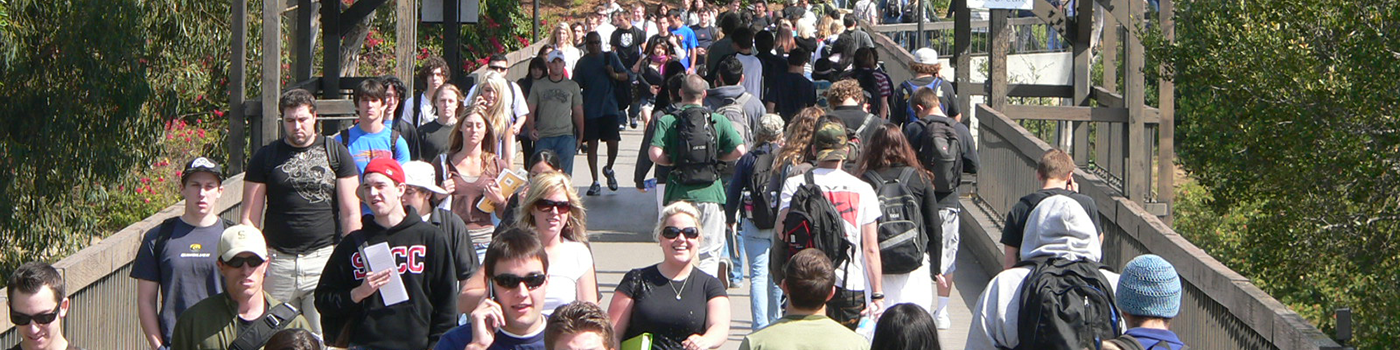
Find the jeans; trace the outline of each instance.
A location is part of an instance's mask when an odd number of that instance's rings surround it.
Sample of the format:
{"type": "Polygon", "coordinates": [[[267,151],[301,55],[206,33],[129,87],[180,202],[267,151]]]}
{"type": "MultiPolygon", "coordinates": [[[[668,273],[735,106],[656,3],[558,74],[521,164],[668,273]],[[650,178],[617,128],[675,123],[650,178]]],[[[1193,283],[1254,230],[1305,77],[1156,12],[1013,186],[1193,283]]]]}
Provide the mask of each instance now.
{"type": "Polygon", "coordinates": [[[726,239],[728,243],[726,248],[725,257],[732,268],[728,271],[730,285],[736,285],[741,284],[745,275],[742,268],[745,254],[745,248],[737,232],[732,232],[726,228],[726,239]]]}
{"type": "Polygon", "coordinates": [[[575,135],[562,135],[564,136],[546,137],[540,138],[535,144],[535,152],[537,153],[546,149],[554,151],[560,159],[562,169],[564,174],[568,175],[572,175],[574,156],[577,152],[577,139],[575,135]]]}
{"type": "Polygon", "coordinates": [[[741,234],[743,251],[748,263],[748,272],[751,279],[749,288],[751,298],[752,324],[751,330],[759,330],[781,317],[782,309],[780,305],[783,291],[774,284],[769,275],[769,250],[772,245],[773,229],[759,230],[750,220],[744,219],[741,222],[741,234]]]}
{"type": "Polygon", "coordinates": [[[302,311],[303,315],[312,327],[311,331],[317,334],[322,334],[320,314],[315,305],[314,293],[324,269],[335,246],[331,245],[304,254],[292,254],[281,252],[275,249],[268,249],[269,260],[264,283],[264,291],[276,300],[288,303],[302,311]]]}

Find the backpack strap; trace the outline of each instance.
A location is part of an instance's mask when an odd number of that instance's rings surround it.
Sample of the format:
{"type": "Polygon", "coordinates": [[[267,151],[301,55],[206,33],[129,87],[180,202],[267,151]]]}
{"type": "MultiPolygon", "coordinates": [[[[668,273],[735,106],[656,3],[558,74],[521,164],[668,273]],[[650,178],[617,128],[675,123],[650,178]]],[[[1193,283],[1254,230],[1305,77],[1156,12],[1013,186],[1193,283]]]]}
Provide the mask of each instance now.
{"type": "Polygon", "coordinates": [[[866,117],[862,122],[862,124],[858,127],[856,131],[855,130],[856,135],[848,135],[849,137],[856,138],[860,137],[864,132],[872,123],[872,121],[877,118],[872,114],[868,113],[866,117]]]}
{"type": "Polygon", "coordinates": [[[886,183],[882,176],[880,176],[878,172],[873,170],[869,170],[863,175],[868,177],[876,183],[877,189],[879,185],[886,183]]]}
{"type": "Polygon", "coordinates": [[[906,167],[902,170],[897,182],[904,184],[909,184],[910,180],[914,174],[914,171],[912,167],[906,167]]]}
{"type": "MultiPolygon", "coordinates": [[[[1141,345],[1140,341],[1131,335],[1124,334],[1116,338],[1104,340],[1106,343],[1110,343],[1122,350],[1148,350],[1141,345]]],[[[1156,344],[1151,348],[1156,348],[1156,344]]],[[[1169,345],[1166,350],[1170,350],[1169,345]]]]}
{"type": "MultiPolygon", "coordinates": [[[[173,235],[177,220],[180,220],[179,216],[166,219],[157,227],[157,234],[153,246],[153,254],[159,261],[159,257],[163,252],[166,244],[173,235]]],[[[156,264],[157,269],[160,269],[159,264],[156,264]]]]}
{"type": "Polygon", "coordinates": [[[279,330],[287,327],[295,317],[301,314],[299,310],[287,303],[282,303],[271,308],[258,320],[240,330],[237,338],[228,347],[233,350],[254,350],[259,349],[279,330]]]}
{"type": "Polygon", "coordinates": [[[804,178],[806,183],[811,185],[815,185],[815,180],[813,172],[809,169],[808,171],[804,173],[804,178]]]}
{"type": "Polygon", "coordinates": [[[334,173],[336,168],[340,166],[339,152],[333,152],[330,145],[334,143],[334,141],[331,137],[327,136],[323,136],[324,139],[323,144],[323,149],[326,153],[329,165],[331,168],[331,172],[334,173]]]}
{"type": "Polygon", "coordinates": [[[398,149],[397,146],[397,142],[400,140],[401,136],[399,132],[391,127],[390,149],[391,153],[391,157],[396,158],[398,149]]]}

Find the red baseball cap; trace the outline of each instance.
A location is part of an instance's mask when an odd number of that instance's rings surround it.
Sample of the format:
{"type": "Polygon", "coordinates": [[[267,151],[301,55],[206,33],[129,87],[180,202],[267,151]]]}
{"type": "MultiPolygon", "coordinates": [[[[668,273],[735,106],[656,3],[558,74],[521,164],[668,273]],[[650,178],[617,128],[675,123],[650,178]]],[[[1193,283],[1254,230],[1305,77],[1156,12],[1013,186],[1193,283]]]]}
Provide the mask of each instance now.
{"type": "Polygon", "coordinates": [[[369,162],[364,171],[364,175],[375,173],[383,174],[392,180],[397,184],[401,184],[405,182],[405,175],[401,166],[396,160],[389,158],[376,158],[369,162]]]}

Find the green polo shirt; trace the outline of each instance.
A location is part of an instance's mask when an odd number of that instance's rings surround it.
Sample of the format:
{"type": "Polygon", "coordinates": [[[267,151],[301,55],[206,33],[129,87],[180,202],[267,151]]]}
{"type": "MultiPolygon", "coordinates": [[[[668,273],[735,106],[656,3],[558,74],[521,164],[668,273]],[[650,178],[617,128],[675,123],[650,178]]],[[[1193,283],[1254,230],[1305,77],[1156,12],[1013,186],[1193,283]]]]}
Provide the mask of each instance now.
{"type": "MultiPolygon", "coordinates": [[[[170,349],[175,350],[225,350],[235,340],[243,326],[237,315],[237,303],[225,292],[204,299],[184,311],[179,318],[172,333],[170,349]]],[[[311,326],[302,315],[298,315],[284,329],[298,328],[311,330],[311,326]]],[[[280,303],[264,292],[265,313],[280,303]]],[[[254,322],[262,322],[261,317],[254,322]]]]}
{"type": "MultiPolygon", "coordinates": [[[[671,171],[665,188],[664,201],[667,204],[680,200],[707,203],[718,203],[722,204],[726,202],[725,190],[720,179],[709,185],[683,185],[675,178],[680,175],[680,171],[671,171]]],[[[673,115],[666,115],[659,118],[654,132],[651,145],[663,148],[674,164],[677,151],[673,149],[680,143],[678,130],[676,130],[677,116],[673,115]]],[[[718,137],[717,143],[719,156],[733,152],[743,141],[727,117],[717,113],[711,113],[710,117],[718,137]]],[[[692,104],[688,104],[681,107],[678,112],[689,108],[702,106],[692,104]]]]}
{"type": "Polygon", "coordinates": [[[740,350],[798,350],[813,349],[836,350],[870,350],[870,341],[824,315],[788,315],[744,338],[740,346],[740,350]]]}

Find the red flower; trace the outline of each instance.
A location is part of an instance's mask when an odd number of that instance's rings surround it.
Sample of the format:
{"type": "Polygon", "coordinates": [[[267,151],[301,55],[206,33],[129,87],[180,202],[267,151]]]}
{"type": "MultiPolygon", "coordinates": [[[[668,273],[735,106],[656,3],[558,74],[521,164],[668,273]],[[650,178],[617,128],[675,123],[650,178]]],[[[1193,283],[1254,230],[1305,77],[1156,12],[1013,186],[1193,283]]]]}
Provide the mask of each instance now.
{"type": "Polygon", "coordinates": [[[213,113],[214,114],[218,117],[224,117],[225,112],[221,110],[214,110],[213,113]]]}
{"type": "Polygon", "coordinates": [[[146,184],[150,182],[150,179],[148,178],[141,178],[140,181],[142,184],[146,184]]]}
{"type": "Polygon", "coordinates": [[[202,138],[205,137],[206,132],[205,131],[204,129],[199,129],[198,132],[198,137],[202,138]]]}

